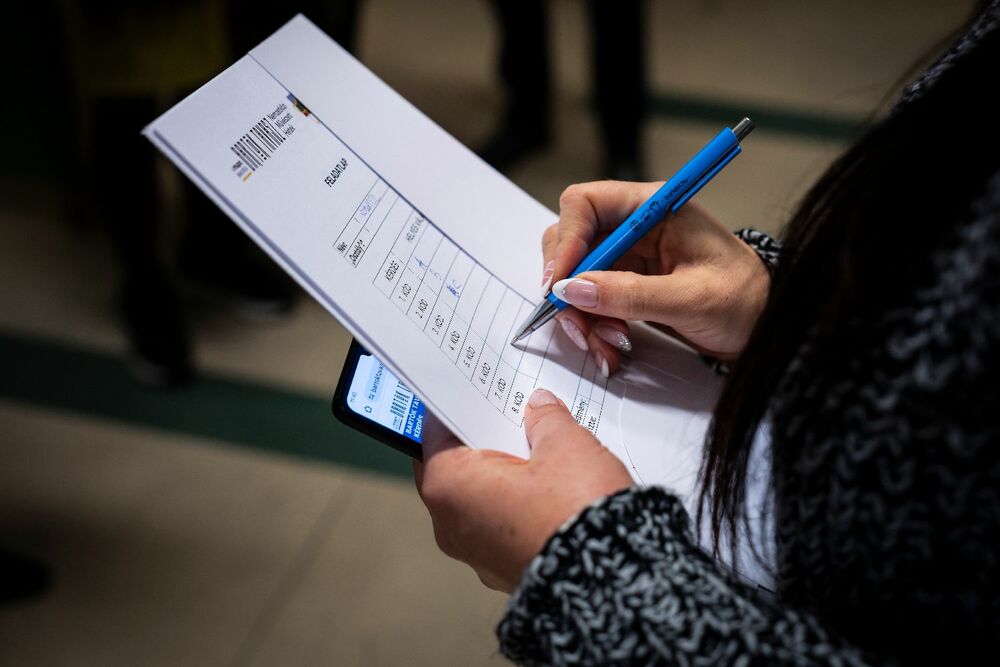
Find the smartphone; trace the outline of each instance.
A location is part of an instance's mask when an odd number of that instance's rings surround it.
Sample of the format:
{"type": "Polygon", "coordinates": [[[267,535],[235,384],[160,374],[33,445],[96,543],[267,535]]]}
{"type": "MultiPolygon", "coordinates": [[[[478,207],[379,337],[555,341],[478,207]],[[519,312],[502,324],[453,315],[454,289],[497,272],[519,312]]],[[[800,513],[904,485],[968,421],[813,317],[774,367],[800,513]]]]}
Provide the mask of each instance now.
{"type": "Polygon", "coordinates": [[[352,340],[332,401],[332,411],[340,421],[418,460],[422,460],[421,442],[426,406],[388,368],[356,341],[352,340]]]}

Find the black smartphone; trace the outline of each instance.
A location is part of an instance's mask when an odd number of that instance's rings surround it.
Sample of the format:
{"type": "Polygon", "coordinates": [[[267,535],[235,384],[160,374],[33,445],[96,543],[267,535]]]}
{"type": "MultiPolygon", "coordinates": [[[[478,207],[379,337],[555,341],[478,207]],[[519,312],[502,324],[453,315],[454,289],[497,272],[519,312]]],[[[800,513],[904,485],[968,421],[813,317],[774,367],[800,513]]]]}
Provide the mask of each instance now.
{"type": "Polygon", "coordinates": [[[418,460],[422,460],[421,445],[425,406],[394,374],[356,340],[352,340],[332,401],[332,411],[340,421],[418,460]]]}

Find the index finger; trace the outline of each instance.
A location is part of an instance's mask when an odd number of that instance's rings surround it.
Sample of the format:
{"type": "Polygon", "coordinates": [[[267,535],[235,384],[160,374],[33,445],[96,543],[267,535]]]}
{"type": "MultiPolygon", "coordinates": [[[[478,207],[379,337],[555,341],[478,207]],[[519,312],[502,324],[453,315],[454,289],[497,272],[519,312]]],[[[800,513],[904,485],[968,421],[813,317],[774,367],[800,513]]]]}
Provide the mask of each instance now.
{"type": "Polygon", "coordinates": [[[599,233],[613,230],[660,187],[662,183],[637,183],[613,181],[600,181],[569,186],[560,196],[560,215],[554,253],[553,282],[568,276],[590,250],[595,238],[599,233]]]}

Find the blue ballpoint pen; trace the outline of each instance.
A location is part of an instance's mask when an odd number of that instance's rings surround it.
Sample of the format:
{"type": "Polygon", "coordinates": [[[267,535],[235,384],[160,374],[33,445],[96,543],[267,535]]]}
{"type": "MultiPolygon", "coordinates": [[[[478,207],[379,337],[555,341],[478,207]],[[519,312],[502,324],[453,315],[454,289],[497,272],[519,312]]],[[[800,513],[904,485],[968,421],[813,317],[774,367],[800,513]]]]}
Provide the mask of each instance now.
{"type": "MultiPolygon", "coordinates": [[[[749,118],[744,118],[733,129],[725,128],[654,194],[619,225],[617,229],[583,259],[569,277],[588,271],[606,270],[667,215],[678,210],[734,158],[741,152],[740,142],[755,128],[749,118]]],[[[545,324],[568,305],[551,292],[527,319],[511,343],[517,343],[545,324]]]]}

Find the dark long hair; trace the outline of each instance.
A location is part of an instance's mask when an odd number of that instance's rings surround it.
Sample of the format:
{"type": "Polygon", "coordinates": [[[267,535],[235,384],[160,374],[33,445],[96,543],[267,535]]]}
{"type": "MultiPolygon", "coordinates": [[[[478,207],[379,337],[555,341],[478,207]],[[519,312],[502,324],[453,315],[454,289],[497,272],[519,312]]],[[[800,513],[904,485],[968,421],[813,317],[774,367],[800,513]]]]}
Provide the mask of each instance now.
{"type": "MultiPolygon", "coordinates": [[[[751,445],[794,358],[812,378],[837,370],[867,345],[864,325],[902,302],[913,290],[932,279],[929,257],[933,249],[969,211],[970,204],[1000,162],[1000,107],[986,102],[1000,84],[1000,28],[985,35],[974,48],[963,50],[940,76],[870,129],[827,170],[805,197],[785,229],[780,262],[767,303],[740,359],[734,364],[719,401],[707,439],[697,523],[699,527],[707,507],[716,555],[720,554],[720,536],[727,534],[734,562],[739,524],[747,527],[746,480],[751,445]]],[[[775,438],[770,452],[774,471],[787,470],[798,454],[796,444],[775,438]]],[[[818,400],[795,399],[795,415],[810,420],[810,428],[822,428],[823,410],[818,400]]]]}

